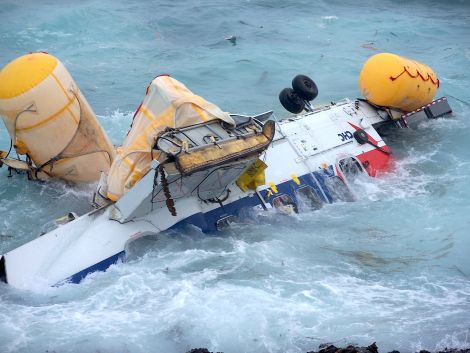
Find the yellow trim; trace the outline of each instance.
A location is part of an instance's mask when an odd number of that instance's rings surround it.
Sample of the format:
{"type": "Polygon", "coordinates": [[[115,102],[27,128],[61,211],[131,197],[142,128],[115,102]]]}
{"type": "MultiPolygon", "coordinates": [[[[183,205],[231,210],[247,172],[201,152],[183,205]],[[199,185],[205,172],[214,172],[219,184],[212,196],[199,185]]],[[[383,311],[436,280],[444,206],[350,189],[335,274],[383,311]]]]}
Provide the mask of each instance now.
{"type": "Polygon", "coordinates": [[[175,110],[174,106],[170,105],[167,109],[158,116],[158,120],[154,121],[150,126],[151,131],[152,130],[157,130],[158,127],[159,129],[160,130],[164,130],[166,127],[175,126],[175,122],[174,122],[176,110],[175,110]],[[171,119],[173,119],[173,124],[171,124],[171,119]]]}
{"type": "Polygon", "coordinates": [[[150,121],[154,121],[156,118],[154,114],[148,109],[144,106],[142,105],[139,110],[139,111],[143,113],[145,117],[147,117],[150,121]]]}
{"type": "MultiPolygon", "coordinates": [[[[60,81],[54,73],[51,73],[51,75],[56,82],[59,87],[70,102],[71,98],[73,101],[73,97],[70,97],[66,90],[60,81]]],[[[79,122],[79,118],[77,118],[73,112],[68,107],[67,110],[70,114],[75,122],[78,124],[79,122]]]]}
{"type": "Polygon", "coordinates": [[[127,179],[130,177],[136,172],[137,162],[130,161],[130,158],[126,157],[121,160],[129,167],[129,171],[128,174],[127,179]]]}
{"type": "Polygon", "coordinates": [[[79,120],[75,115],[70,109],[70,107],[66,107],[68,108],[66,109],[69,114],[70,114],[72,118],[75,122],[76,124],[77,122],[77,126],[79,124],[79,120]]]}
{"type": "Polygon", "coordinates": [[[169,76],[163,76],[164,80],[167,81],[167,84],[170,84],[176,92],[180,94],[180,95],[184,95],[188,93],[188,92],[187,88],[183,87],[182,83],[181,83],[178,81],[169,76]]]}
{"type": "MultiPolygon", "coordinates": [[[[72,99],[73,101],[73,97],[70,97],[65,88],[57,77],[54,73],[51,73],[52,78],[53,78],[62,91],[69,101],[72,99]]],[[[78,125],[80,119],[76,117],[74,113],[68,107],[67,110],[78,125]]]]}
{"type": "Polygon", "coordinates": [[[126,164],[127,164],[128,167],[133,168],[135,167],[135,163],[131,162],[128,157],[126,157],[121,160],[126,164]]]}
{"type": "Polygon", "coordinates": [[[16,97],[28,91],[42,82],[51,74],[58,64],[58,60],[53,56],[43,53],[32,53],[20,57],[7,64],[0,72],[0,99],[7,99],[16,97]]]}
{"type": "Polygon", "coordinates": [[[20,139],[16,138],[16,140],[14,146],[17,153],[23,155],[27,154],[29,151],[29,150],[25,143],[20,139]]]}
{"type": "Polygon", "coordinates": [[[66,97],[70,100],[71,98],[68,94],[67,92],[60,81],[52,71],[51,75],[58,85],[63,92],[66,97]]]}
{"type": "Polygon", "coordinates": [[[126,188],[129,189],[131,188],[142,178],[143,174],[140,170],[136,168],[129,176],[125,185],[126,188]]]}
{"type": "Polygon", "coordinates": [[[61,114],[68,109],[71,104],[73,103],[74,99],[72,98],[67,104],[58,111],[54,113],[45,119],[35,124],[29,126],[18,128],[17,126],[16,131],[18,132],[23,131],[27,131],[43,125],[51,121],[56,118],[61,114]]]}
{"type": "Polygon", "coordinates": [[[114,202],[116,202],[119,198],[119,196],[110,192],[109,190],[107,193],[107,198],[114,202]]]}
{"type": "Polygon", "coordinates": [[[291,174],[291,177],[294,182],[298,185],[302,184],[301,183],[297,176],[295,174],[291,174]]]}

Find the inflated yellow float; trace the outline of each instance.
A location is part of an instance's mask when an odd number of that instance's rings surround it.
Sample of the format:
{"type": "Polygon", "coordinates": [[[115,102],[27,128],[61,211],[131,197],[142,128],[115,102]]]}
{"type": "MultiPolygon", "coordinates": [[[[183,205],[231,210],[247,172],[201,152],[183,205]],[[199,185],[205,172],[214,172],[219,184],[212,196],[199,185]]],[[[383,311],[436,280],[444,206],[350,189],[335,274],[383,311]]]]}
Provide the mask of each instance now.
{"type": "Polygon", "coordinates": [[[114,158],[114,148],[85,98],[64,65],[55,57],[46,53],[30,53],[8,63],[0,72],[0,113],[7,128],[13,144],[18,154],[25,155],[34,163],[31,167],[36,177],[43,178],[53,177],[75,182],[92,182],[98,180],[101,172],[107,172],[114,158]]]}
{"type": "Polygon", "coordinates": [[[431,102],[433,99],[439,86],[439,80],[436,75],[430,67],[419,62],[397,55],[389,53],[381,53],[373,56],[367,60],[362,69],[359,79],[359,87],[363,96],[372,103],[381,106],[396,108],[406,112],[414,110],[431,102]]]}

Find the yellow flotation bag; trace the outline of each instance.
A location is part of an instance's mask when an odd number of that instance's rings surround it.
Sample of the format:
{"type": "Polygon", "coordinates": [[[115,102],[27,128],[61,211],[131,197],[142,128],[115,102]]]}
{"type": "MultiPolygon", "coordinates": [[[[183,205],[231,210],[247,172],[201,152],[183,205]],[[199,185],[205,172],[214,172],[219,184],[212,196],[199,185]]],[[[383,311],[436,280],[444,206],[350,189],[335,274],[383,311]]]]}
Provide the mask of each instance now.
{"type": "Polygon", "coordinates": [[[216,120],[224,121],[231,126],[235,126],[235,122],[231,116],[212,103],[193,93],[182,83],[165,74],[155,77],[148,87],[144,99],[135,113],[130,130],[122,145],[117,150],[116,158],[109,172],[107,181],[108,189],[107,197],[113,201],[117,201],[123,194],[129,190],[150,170],[152,158],[158,157],[153,154],[153,148],[157,137],[168,128],[180,128],[200,123],[216,120]]]}
{"type": "Polygon", "coordinates": [[[0,113],[15,147],[17,153],[28,156],[32,161],[36,170],[41,178],[54,177],[76,182],[92,182],[98,180],[101,171],[107,172],[114,158],[114,148],[85,98],[64,65],[55,57],[46,53],[30,53],[8,63],[0,72],[0,113]]]}
{"type": "Polygon", "coordinates": [[[408,112],[416,109],[431,102],[433,99],[439,86],[439,81],[436,75],[429,66],[401,56],[389,53],[380,53],[369,58],[363,66],[359,79],[359,87],[362,94],[367,100],[376,105],[396,108],[408,112]]]}

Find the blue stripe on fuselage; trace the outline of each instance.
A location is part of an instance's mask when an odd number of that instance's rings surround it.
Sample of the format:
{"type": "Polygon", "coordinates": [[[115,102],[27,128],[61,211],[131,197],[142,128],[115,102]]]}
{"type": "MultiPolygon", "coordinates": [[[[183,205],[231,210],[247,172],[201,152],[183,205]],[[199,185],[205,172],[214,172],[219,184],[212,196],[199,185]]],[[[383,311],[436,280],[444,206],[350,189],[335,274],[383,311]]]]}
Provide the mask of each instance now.
{"type": "MultiPolygon", "coordinates": [[[[264,206],[257,194],[254,194],[232,202],[205,213],[197,213],[175,224],[172,228],[177,228],[189,224],[197,226],[204,232],[211,232],[217,230],[217,221],[227,216],[231,215],[238,216],[245,209],[250,209],[256,206],[264,206]]],[[[298,177],[301,185],[298,185],[291,179],[276,185],[278,192],[268,196],[268,189],[260,191],[260,195],[264,200],[264,202],[269,203],[276,197],[283,194],[290,196],[293,200],[297,199],[295,191],[302,187],[307,186],[312,187],[320,198],[326,203],[331,203],[333,199],[325,183],[326,179],[334,175],[333,168],[331,165],[326,171],[322,169],[311,174],[306,174],[298,177]]]]}
{"type": "Polygon", "coordinates": [[[122,251],[108,258],[77,273],[58,283],[57,285],[60,285],[64,283],[75,283],[77,284],[90,273],[98,271],[104,271],[112,265],[114,264],[125,255],[125,251],[122,251]]]}
{"type": "MultiPolygon", "coordinates": [[[[232,215],[238,216],[245,209],[250,209],[256,206],[264,206],[258,195],[256,193],[232,202],[205,213],[196,213],[175,224],[172,228],[176,228],[190,224],[198,227],[204,232],[212,232],[217,230],[217,222],[224,217],[232,215]]],[[[297,200],[295,191],[300,188],[306,186],[312,187],[322,200],[327,203],[331,203],[333,199],[325,183],[326,179],[334,175],[333,167],[331,166],[325,170],[321,169],[310,174],[306,174],[298,177],[300,181],[300,185],[298,185],[291,179],[276,185],[278,192],[268,197],[268,189],[259,192],[265,203],[271,202],[273,198],[283,194],[290,196],[293,200],[297,200]]],[[[115,263],[126,254],[123,251],[79,272],[60,282],[58,285],[68,282],[73,283],[78,283],[90,273],[97,271],[104,271],[110,266],[115,263]]]]}

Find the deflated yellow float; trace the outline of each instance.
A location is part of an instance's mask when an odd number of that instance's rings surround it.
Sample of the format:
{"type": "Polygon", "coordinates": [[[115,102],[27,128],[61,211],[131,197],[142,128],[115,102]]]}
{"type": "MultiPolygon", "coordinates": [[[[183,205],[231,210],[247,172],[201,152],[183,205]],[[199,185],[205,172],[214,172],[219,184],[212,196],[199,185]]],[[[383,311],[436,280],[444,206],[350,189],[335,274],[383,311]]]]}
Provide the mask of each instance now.
{"type": "Polygon", "coordinates": [[[359,87],[363,96],[372,103],[381,106],[396,108],[408,112],[416,109],[431,102],[433,99],[439,86],[439,81],[436,75],[429,66],[401,56],[389,53],[381,53],[373,56],[367,60],[362,69],[359,80],[359,87]]]}
{"type": "Polygon", "coordinates": [[[31,53],[13,60],[0,71],[0,113],[17,152],[30,158],[33,163],[34,174],[40,178],[54,177],[76,182],[92,182],[98,180],[101,171],[107,172],[114,158],[114,148],[89,105],[64,65],[55,57],[46,53],[31,53]]]}
{"type": "Polygon", "coordinates": [[[148,87],[145,97],[134,116],[131,128],[121,147],[117,149],[116,159],[110,169],[107,181],[108,190],[107,194],[108,198],[114,201],[118,200],[122,195],[133,187],[149,170],[153,158],[158,159],[159,155],[152,152],[157,137],[167,128],[179,128],[195,124],[217,120],[224,121],[232,127],[236,124],[228,113],[224,112],[217,106],[194,94],[182,83],[167,75],[160,75],[155,78],[148,87]]]}

